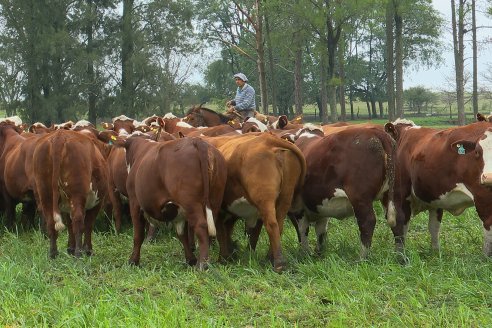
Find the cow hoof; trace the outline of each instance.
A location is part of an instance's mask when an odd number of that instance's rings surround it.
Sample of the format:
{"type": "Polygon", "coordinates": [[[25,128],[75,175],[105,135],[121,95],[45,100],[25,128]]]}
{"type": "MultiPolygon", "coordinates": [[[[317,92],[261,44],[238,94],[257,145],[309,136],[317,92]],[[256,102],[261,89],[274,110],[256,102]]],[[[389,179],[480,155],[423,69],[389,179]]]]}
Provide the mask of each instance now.
{"type": "Polygon", "coordinates": [[[281,273],[285,270],[286,266],[285,264],[281,264],[274,266],[273,270],[275,270],[273,271],[277,273],[281,273]]]}
{"type": "Polygon", "coordinates": [[[85,250],[85,254],[88,256],[93,256],[93,254],[94,254],[92,249],[88,250],[85,250]]]}
{"type": "Polygon", "coordinates": [[[397,256],[397,260],[400,265],[405,266],[409,264],[410,262],[409,258],[403,253],[399,253],[397,256]]]}
{"type": "Polygon", "coordinates": [[[197,262],[196,268],[200,271],[204,271],[208,269],[208,263],[206,262],[199,262],[198,264],[197,262]]]}
{"type": "Polygon", "coordinates": [[[73,256],[77,258],[81,258],[82,254],[82,252],[78,249],[77,248],[74,252],[73,256]]]}
{"type": "Polygon", "coordinates": [[[49,256],[51,259],[55,259],[58,255],[60,253],[56,250],[55,251],[51,251],[49,252],[49,256]]]}
{"type": "Polygon", "coordinates": [[[70,255],[74,255],[75,253],[75,249],[73,248],[67,248],[67,253],[70,255]]]}
{"type": "Polygon", "coordinates": [[[187,259],[187,261],[188,265],[193,266],[197,265],[197,261],[198,262],[196,258],[191,258],[193,259],[187,259]]]}
{"type": "Polygon", "coordinates": [[[132,266],[138,266],[140,265],[139,262],[140,261],[129,259],[128,264],[132,266]]]}

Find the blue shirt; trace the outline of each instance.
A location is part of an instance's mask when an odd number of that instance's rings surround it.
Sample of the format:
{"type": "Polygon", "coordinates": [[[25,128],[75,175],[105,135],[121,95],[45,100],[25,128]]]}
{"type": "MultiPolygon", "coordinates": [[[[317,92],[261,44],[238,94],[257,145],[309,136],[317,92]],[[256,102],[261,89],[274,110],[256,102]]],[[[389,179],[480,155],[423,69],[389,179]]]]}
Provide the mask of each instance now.
{"type": "Polygon", "coordinates": [[[237,89],[235,99],[235,103],[236,103],[235,107],[238,111],[249,110],[254,110],[256,109],[255,98],[255,89],[248,84],[245,84],[242,89],[239,86],[237,89]]]}

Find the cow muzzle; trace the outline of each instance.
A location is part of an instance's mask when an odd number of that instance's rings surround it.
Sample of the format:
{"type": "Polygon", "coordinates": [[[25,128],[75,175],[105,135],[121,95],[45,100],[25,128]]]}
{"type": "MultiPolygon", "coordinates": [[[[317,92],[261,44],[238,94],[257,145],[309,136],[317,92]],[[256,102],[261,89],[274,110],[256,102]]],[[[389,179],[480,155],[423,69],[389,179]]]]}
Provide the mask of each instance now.
{"type": "Polygon", "coordinates": [[[492,173],[482,173],[480,180],[481,185],[492,186],[492,173]]]}

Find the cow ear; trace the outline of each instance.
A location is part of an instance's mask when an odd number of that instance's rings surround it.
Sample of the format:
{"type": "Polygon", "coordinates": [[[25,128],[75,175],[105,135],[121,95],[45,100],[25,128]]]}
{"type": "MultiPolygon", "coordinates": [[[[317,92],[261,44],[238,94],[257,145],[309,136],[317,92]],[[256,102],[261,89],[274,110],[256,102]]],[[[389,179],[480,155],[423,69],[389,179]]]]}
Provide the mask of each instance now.
{"type": "Polygon", "coordinates": [[[104,122],[100,125],[105,129],[110,130],[112,130],[114,126],[113,125],[112,123],[108,123],[104,122]]]}
{"type": "Polygon", "coordinates": [[[156,120],[157,124],[162,128],[164,128],[165,124],[165,122],[163,118],[159,117],[156,120]]]}
{"type": "Polygon", "coordinates": [[[394,123],[389,122],[385,124],[384,128],[387,133],[395,140],[399,139],[398,138],[398,132],[393,124],[394,123]]]}
{"type": "Polygon", "coordinates": [[[482,114],[481,113],[477,113],[476,116],[477,121],[487,121],[486,117],[482,114]]]}
{"type": "Polygon", "coordinates": [[[282,129],[288,124],[288,120],[286,115],[283,115],[279,116],[278,128],[281,129],[282,129]]]}
{"type": "Polygon", "coordinates": [[[451,151],[459,154],[460,155],[464,155],[475,150],[476,146],[476,142],[465,140],[458,140],[460,141],[453,142],[451,145],[451,151]]]}
{"type": "Polygon", "coordinates": [[[185,135],[180,131],[178,131],[178,137],[180,138],[184,138],[187,136],[185,135]]]}

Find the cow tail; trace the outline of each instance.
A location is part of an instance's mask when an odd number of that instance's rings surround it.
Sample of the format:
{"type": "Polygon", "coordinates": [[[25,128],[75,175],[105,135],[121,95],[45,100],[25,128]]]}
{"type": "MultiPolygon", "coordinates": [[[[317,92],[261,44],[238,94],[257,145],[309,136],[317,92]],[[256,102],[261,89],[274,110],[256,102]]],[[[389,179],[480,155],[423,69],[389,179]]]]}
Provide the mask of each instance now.
{"type": "Polygon", "coordinates": [[[209,196],[210,190],[209,162],[209,144],[202,140],[198,138],[193,138],[193,142],[198,151],[199,159],[201,170],[202,179],[203,187],[203,203],[205,211],[205,217],[206,217],[209,236],[216,236],[216,229],[213,214],[211,208],[209,196]]]}
{"type": "Polygon", "coordinates": [[[61,186],[59,185],[60,179],[60,169],[62,156],[62,152],[64,147],[65,140],[59,134],[53,138],[52,143],[52,164],[53,166],[51,183],[52,183],[52,202],[53,217],[55,224],[55,230],[58,231],[64,230],[65,226],[62,221],[61,210],[60,212],[59,206],[60,190],[61,186]]]}
{"type": "Polygon", "coordinates": [[[387,223],[390,227],[394,227],[396,224],[396,210],[394,202],[395,186],[395,169],[396,147],[396,143],[389,135],[385,134],[383,138],[383,145],[386,156],[385,167],[388,180],[388,201],[386,217],[387,217],[387,223]]]}

